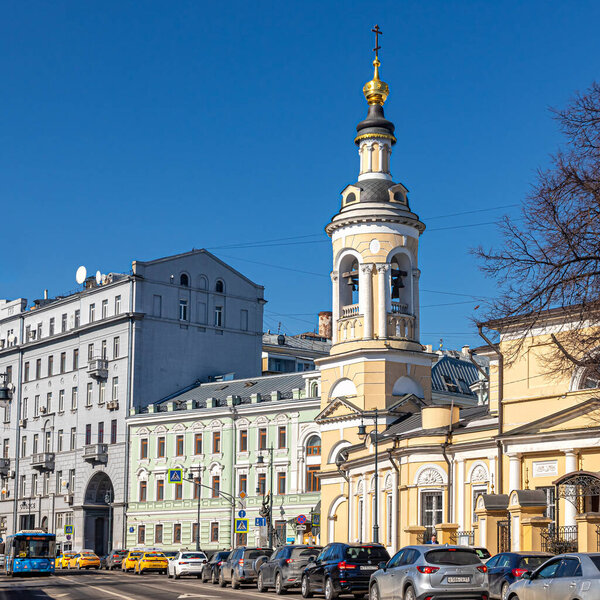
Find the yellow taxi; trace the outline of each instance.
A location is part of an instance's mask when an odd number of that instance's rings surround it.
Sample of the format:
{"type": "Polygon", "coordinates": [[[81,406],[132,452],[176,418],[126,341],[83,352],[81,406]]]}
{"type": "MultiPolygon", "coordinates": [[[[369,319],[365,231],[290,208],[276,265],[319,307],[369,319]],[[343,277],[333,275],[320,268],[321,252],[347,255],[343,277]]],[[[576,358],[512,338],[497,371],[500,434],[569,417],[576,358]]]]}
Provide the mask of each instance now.
{"type": "Polygon", "coordinates": [[[76,554],[70,559],[69,564],[69,568],[73,569],[75,568],[80,570],[83,569],[88,569],[92,568],[100,570],[100,559],[93,551],[89,550],[82,550],[81,552],[76,554]]]}
{"type": "Polygon", "coordinates": [[[76,555],[76,551],[66,551],[56,557],[55,562],[55,569],[65,569],[69,567],[69,563],[70,559],[76,555]]]}
{"type": "Polygon", "coordinates": [[[142,556],[143,552],[139,550],[130,550],[127,555],[122,561],[121,565],[122,571],[126,572],[131,570],[135,570],[138,560],[142,556]]]}
{"type": "Polygon", "coordinates": [[[168,559],[162,552],[156,551],[145,551],[138,560],[134,570],[136,574],[141,575],[148,572],[157,572],[165,574],[167,573],[168,565],[168,559]]]}

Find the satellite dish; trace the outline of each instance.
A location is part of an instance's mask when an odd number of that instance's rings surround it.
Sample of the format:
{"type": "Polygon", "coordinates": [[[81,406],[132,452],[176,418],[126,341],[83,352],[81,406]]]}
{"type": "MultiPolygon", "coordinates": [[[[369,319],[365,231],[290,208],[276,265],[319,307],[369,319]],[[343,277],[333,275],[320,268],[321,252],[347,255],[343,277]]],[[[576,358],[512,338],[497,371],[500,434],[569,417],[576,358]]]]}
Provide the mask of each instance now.
{"type": "Polygon", "coordinates": [[[102,275],[99,269],[97,271],[95,276],[97,285],[101,285],[102,281],[102,275]]]}
{"type": "Polygon", "coordinates": [[[85,267],[86,266],[81,266],[77,269],[76,274],[76,280],[78,284],[83,284],[85,280],[87,275],[87,271],[85,267]]]}

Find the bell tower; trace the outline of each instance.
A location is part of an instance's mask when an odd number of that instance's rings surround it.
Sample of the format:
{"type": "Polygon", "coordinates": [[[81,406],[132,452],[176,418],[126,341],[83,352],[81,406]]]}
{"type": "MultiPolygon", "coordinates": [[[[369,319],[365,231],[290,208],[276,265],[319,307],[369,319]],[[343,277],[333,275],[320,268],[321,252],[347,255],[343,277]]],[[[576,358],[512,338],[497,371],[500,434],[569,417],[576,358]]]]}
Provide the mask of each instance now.
{"type": "Polygon", "coordinates": [[[408,191],[404,185],[393,181],[391,171],[392,149],[396,143],[394,124],[385,118],[383,106],[389,94],[389,87],[380,77],[379,47],[376,41],[373,79],[362,87],[368,106],[367,117],[358,124],[354,141],[358,149],[359,173],[356,182],[346,186],[342,192],[341,207],[325,228],[333,247],[332,288],[332,329],[333,343],[330,356],[318,361],[322,376],[322,410],[326,409],[336,398],[342,398],[361,411],[380,410],[384,418],[387,410],[410,396],[413,403],[418,399],[427,404],[431,398],[431,373],[432,355],[424,353],[420,340],[418,244],[425,226],[409,206],[408,191]]]}

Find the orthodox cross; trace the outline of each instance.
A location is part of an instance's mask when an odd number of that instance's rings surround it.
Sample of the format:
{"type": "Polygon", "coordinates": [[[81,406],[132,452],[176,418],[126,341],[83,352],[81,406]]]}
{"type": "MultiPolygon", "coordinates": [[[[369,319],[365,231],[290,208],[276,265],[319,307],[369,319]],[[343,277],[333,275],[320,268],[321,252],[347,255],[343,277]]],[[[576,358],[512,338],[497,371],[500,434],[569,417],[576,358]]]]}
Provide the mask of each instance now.
{"type": "Polygon", "coordinates": [[[375,41],[375,48],[372,50],[374,51],[376,55],[376,60],[378,57],[378,50],[381,49],[378,42],[378,37],[383,34],[378,25],[376,24],[372,31],[375,35],[376,40],[375,41]]]}

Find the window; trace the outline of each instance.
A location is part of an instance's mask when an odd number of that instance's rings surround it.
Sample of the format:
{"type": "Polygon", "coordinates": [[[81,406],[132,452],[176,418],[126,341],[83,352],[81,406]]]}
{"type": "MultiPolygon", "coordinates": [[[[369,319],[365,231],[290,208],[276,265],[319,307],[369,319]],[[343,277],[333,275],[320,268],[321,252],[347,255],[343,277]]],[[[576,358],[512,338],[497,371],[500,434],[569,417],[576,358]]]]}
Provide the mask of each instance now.
{"type": "Polygon", "coordinates": [[[94,322],[95,318],[95,305],[93,302],[89,307],[89,321],[90,323],[94,322]]]}
{"type": "Polygon", "coordinates": [[[105,360],[107,359],[107,344],[106,340],[102,340],[101,345],[101,358],[105,360]]]}
{"type": "Polygon", "coordinates": [[[472,487],[472,523],[475,523],[479,520],[475,511],[477,504],[477,500],[479,496],[487,493],[487,485],[482,487],[472,487]]]}
{"type": "Polygon", "coordinates": [[[32,496],[37,496],[38,492],[38,475],[33,473],[32,478],[32,496]]]}
{"type": "Polygon", "coordinates": [[[279,449],[283,449],[287,447],[286,438],[286,427],[284,426],[279,426],[278,429],[278,447],[279,449]]]}
{"type": "Polygon", "coordinates": [[[278,472],[277,475],[277,493],[280,495],[285,495],[286,491],[286,473],[284,472],[278,472]]]}
{"type": "Polygon", "coordinates": [[[76,441],[76,429],[74,426],[72,429],[71,427],[70,440],[70,450],[74,450],[77,446],[76,441]]]}
{"type": "Polygon", "coordinates": [[[221,306],[215,306],[214,317],[214,326],[217,327],[222,327],[223,325],[223,307],[221,306]]]}
{"type": "Polygon", "coordinates": [[[47,393],[46,404],[46,413],[49,414],[52,412],[52,393],[50,392],[47,393]]]}
{"type": "Polygon", "coordinates": [[[86,403],[86,407],[91,407],[93,402],[93,386],[91,382],[89,382],[88,384],[87,382],[86,403]]]}
{"type": "Polygon", "coordinates": [[[161,317],[162,309],[162,297],[159,295],[153,295],[153,310],[152,314],[157,317],[161,317]]]}
{"type": "Polygon", "coordinates": [[[49,323],[49,336],[53,336],[55,332],[55,318],[50,318],[49,323]]]}
{"type": "Polygon", "coordinates": [[[456,393],[460,392],[459,388],[454,381],[449,375],[443,374],[442,373],[442,377],[447,391],[456,393]]]}
{"type": "Polygon", "coordinates": [[[240,315],[241,313],[240,322],[240,327],[242,331],[248,331],[248,310],[244,309],[242,309],[240,315]]]}
{"type": "Polygon", "coordinates": [[[308,439],[307,444],[307,456],[321,456],[321,440],[319,436],[313,435],[308,439]]]}
{"type": "Polygon", "coordinates": [[[21,441],[21,457],[25,457],[27,454],[26,450],[27,448],[27,438],[26,436],[22,436],[21,441]]]}
{"type": "Polygon", "coordinates": [[[67,328],[67,314],[62,314],[61,317],[61,332],[66,332],[67,328]]]}
{"type": "Polygon", "coordinates": [[[97,440],[98,444],[103,444],[104,442],[104,422],[98,422],[97,429],[97,440]]]}
{"type": "Polygon", "coordinates": [[[387,545],[390,546],[392,545],[392,526],[393,520],[392,499],[392,495],[388,494],[386,497],[386,535],[387,545]]]}
{"type": "Polygon", "coordinates": [[[218,279],[216,282],[215,287],[215,291],[218,293],[224,293],[224,283],[222,280],[218,279]]]}
{"type": "Polygon", "coordinates": [[[9,458],[9,439],[4,439],[3,442],[3,458],[9,458]]]}
{"type": "Polygon", "coordinates": [[[49,356],[48,358],[47,369],[47,374],[49,377],[53,375],[53,356],[49,356]]]}
{"type": "Polygon", "coordinates": [[[113,444],[117,443],[117,421],[118,420],[114,419],[111,422],[111,436],[110,443],[113,444]]]}
{"type": "Polygon", "coordinates": [[[90,344],[88,344],[88,350],[87,355],[88,357],[88,361],[93,359],[94,357],[94,344],[92,343],[90,344]]]}
{"type": "Polygon", "coordinates": [[[101,308],[102,319],[106,319],[108,316],[108,300],[106,299],[102,301],[101,308]]]}
{"type": "Polygon", "coordinates": [[[156,524],[155,527],[155,543],[159,543],[162,544],[163,542],[163,525],[161,524],[156,524]]]}
{"type": "Polygon", "coordinates": [[[41,377],[41,359],[37,359],[36,362],[36,379],[40,379],[41,377]]]}
{"type": "Polygon", "coordinates": [[[60,413],[64,412],[64,407],[65,391],[66,390],[63,389],[59,390],[58,403],[58,412],[60,413]]]}
{"type": "Polygon", "coordinates": [[[160,458],[164,458],[165,456],[165,451],[166,441],[165,437],[159,437],[157,441],[157,457],[160,458]]]}
{"type": "Polygon", "coordinates": [[[218,542],[219,534],[219,523],[217,522],[212,522],[210,525],[210,541],[213,542],[218,542]]]}
{"type": "Polygon", "coordinates": [[[120,352],[120,337],[118,336],[113,339],[113,359],[115,359],[119,358],[120,352]]]}
{"type": "Polygon", "coordinates": [[[22,408],[21,415],[23,419],[26,419],[28,415],[28,398],[23,398],[22,403],[22,408]]]}
{"type": "Polygon", "coordinates": [[[212,478],[212,497],[217,499],[220,495],[220,476],[215,474],[212,478]]]}
{"type": "Polygon", "coordinates": [[[247,452],[248,450],[248,434],[247,430],[240,430],[239,435],[239,451],[242,452],[247,452]]]}
{"type": "Polygon", "coordinates": [[[21,475],[20,480],[20,497],[25,497],[26,495],[26,477],[25,475],[21,475]]]}
{"type": "Polygon", "coordinates": [[[75,489],[75,469],[71,469],[69,470],[69,474],[68,489],[69,493],[74,493],[75,489]]]}
{"type": "Polygon", "coordinates": [[[57,530],[62,530],[63,526],[63,513],[57,513],[56,516],[55,522],[55,526],[57,530]]]}
{"type": "Polygon", "coordinates": [[[267,429],[265,428],[259,428],[258,433],[258,449],[261,450],[265,450],[267,447],[267,429]]]}
{"type": "Polygon", "coordinates": [[[147,482],[145,481],[140,481],[139,484],[139,501],[142,502],[146,502],[147,498],[147,482]]]}
{"type": "Polygon", "coordinates": [[[25,362],[24,367],[24,381],[27,382],[29,381],[30,373],[30,364],[29,362],[25,362]]]}
{"type": "Polygon", "coordinates": [[[198,500],[201,496],[201,480],[198,476],[193,479],[193,499],[198,500]]]}
{"type": "Polygon", "coordinates": [[[37,336],[36,336],[38,340],[42,338],[42,323],[38,323],[37,326],[37,336]]]}
{"type": "Polygon", "coordinates": [[[173,529],[173,544],[180,544],[181,542],[181,524],[174,524],[173,529]]]}
{"type": "Polygon", "coordinates": [[[177,435],[176,438],[176,453],[175,451],[176,456],[183,456],[184,454],[184,436],[182,435],[177,435]]]}
{"type": "Polygon", "coordinates": [[[63,448],[63,433],[64,433],[62,429],[59,429],[57,433],[57,450],[58,452],[62,452],[63,448]]]}
{"type": "Polygon", "coordinates": [[[56,476],[56,494],[60,494],[62,491],[62,471],[57,471],[56,476]]]}
{"type": "Polygon", "coordinates": [[[44,451],[47,452],[51,452],[52,448],[52,439],[50,430],[45,432],[45,436],[44,451]]]}
{"type": "Polygon", "coordinates": [[[187,274],[183,273],[180,276],[180,286],[187,287],[189,287],[189,277],[187,274]]]}
{"type": "Polygon", "coordinates": [[[36,395],[34,398],[34,417],[38,417],[39,415],[40,399],[39,395],[36,395]]]}
{"type": "Polygon", "coordinates": [[[147,459],[148,457],[148,439],[143,437],[140,441],[140,458],[143,459],[147,459]]]}
{"type": "Polygon", "coordinates": [[[78,395],[78,388],[73,386],[72,390],[71,399],[71,410],[75,410],[77,409],[78,395]]]}
{"type": "Polygon", "coordinates": [[[105,403],[106,383],[105,381],[101,381],[99,384],[99,404],[101,405],[105,403]]]}
{"type": "Polygon", "coordinates": [[[143,525],[138,525],[137,536],[138,544],[145,544],[145,526],[143,525]]]}
{"type": "Polygon", "coordinates": [[[179,319],[183,321],[187,321],[188,319],[188,304],[187,300],[180,300],[179,305],[179,319]]]}
{"type": "Polygon", "coordinates": [[[115,298],[115,315],[119,315],[121,312],[121,295],[117,295],[115,298]]]}
{"type": "Polygon", "coordinates": [[[306,473],[306,492],[316,492],[320,491],[320,481],[317,476],[320,466],[308,466],[306,473]]]}
{"type": "Polygon", "coordinates": [[[266,474],[264,473],[259,473],[258,475],[257,486],[257,494],[260,495],[264,496],[266,493],[266,474]]]}
{"type": "Polygon", "coordinates": [[[426,528],[426,540],[430,539],[435,529],[435,526],[442,522],[442,492],[421,492],[421,525],[426,528]]]}
{"type": "Polygon", "coordinates": [[[247,474],[240,474],[238,478],[238,494],[242,492],[247,493],[247,474]]]}
{"type": "Polygon", "coordinates": [[[60,355],[59,370],[60,374],[64,374],[66,369],[66,352],[62,352],[60,355]]]}
{"type": "Polygon", "coordinates": [[[219,454],[221,451],[221,434],[218,430],[213,432],[212,453],[215,454],[219,454]]]}
{"type": "Polygon", "coordinates": [[[78,349],[74,349],[73,352],[73,370],[77,370],[79,365],[78,362],[79,355],[79,351],[78,349]]]}
{"type": "Polygon", "coordinates": [[[112,400],[114,401],[118,401],[118,397],[119,393],[118,377],[113,377],[112,380],[112,400]]]}
{"type": "Polygon", "coordinates": [[[86,424],[85,435],[85,445],[90,445],[91,443],[91,424],[86,424]]]}
{"type": "Polygon", "coordinates": [[[81,312],[78,308],[74,313],[74,327],[77,328],[80,326],[81,318],[81,312]]]}

